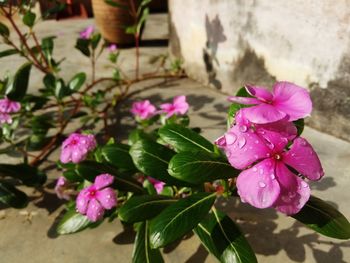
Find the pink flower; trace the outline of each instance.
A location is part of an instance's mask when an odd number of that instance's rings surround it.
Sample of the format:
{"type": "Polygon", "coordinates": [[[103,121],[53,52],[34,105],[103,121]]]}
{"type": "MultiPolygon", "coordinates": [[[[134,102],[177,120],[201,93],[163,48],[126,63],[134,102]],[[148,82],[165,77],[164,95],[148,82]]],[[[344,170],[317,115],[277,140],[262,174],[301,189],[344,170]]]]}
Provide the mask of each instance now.
{"type": "Polygon", "coordinates": [[[117,200],[115,191],[110,187],[106,187],[113,183],[114,179],[113,175],[107,174],[101,174],[95,178],[94,184],[87,187],[80,191],[76,201],[76,208],[79,213],[86,215],[89,220],[95,222],[103,218],[104,212],[107,209],[111,209],[117,205],[117,200]]]}
{"type": "Polygon", "coordinates": [[[156,179],[153,178],[149,176],[147,178],[149,182],[153,185],[158,195],[159,194],[160,194],[163,190],[165,183],[156,179]]]}
{"type": "Polygon", "coordinates": [[[80,38],[85,39],[90,39],[94,31],[94,26],[92,25],[90,25],[81,32],[80,33],[80,38]]]}
{"type": "Polygon", "coordinates": [[[155,106],[151,104],[149,100],[145,100],[143,101],[135,102],[132,104],[132,108],[131,111],[133,114],[135,116],[141,119],[142,120],[144,120],[154,116],[156,112],[156,108],[155,106]]]}
{"type": "Polygon", "coordinates": [[[292,121],[309,116],[312,110],[312,102],[309,94],[307,90],[292,83],[288,82],[276,82],[273,87],[273,93],[270,92],[264,88],[256,86],[246,86],[247,92],[255,98],[241,97],[229,97],[229,100],[235,102],[248,105],[256,105],[251,107],[242,109],[247,119],[254,123],[268,123],[277,121],[285,118],[289,121],[292,121]]]}
{"type": "Polygon", "coordinates": [[[12,119],[10,115],[10,113],[15,113],[19,111],[21,107],[21,105],[19,102],[8,100],[10,99],[5,98],[4,99],[0,99],[0,123],[6,123],[10,124],[12,123],[12,119]]]}
{"type": "Polygon", "coordinates": [[[117,45],[116,44],[112,44],[108,46],[108,51],[111,52],[115,52],[117,49],[117,45]]]}
{"type": "Polygon", "coordinates": [[[69,183],[64,176],[60,176],[57,181],[56,184],[55,188],[56,196],[57,194],[58,198],[63,199],[70,200],[69,189],[69,183]]]}
{"type": "Polygon", "coordinates": [[[296,138],[296,129],[291,126],[292,124],[284,121],[280,121],[272,124],[256,125],[249,123],[243,116],[244,111],[240,111],[237,116],[236,120],[237,124],[232,127],[226,134],[218,139],[216,143],[219,147],[223,148],[231,165],[238,169],[246,169],[239,174],[237,181],[237,189],[242,201],[250,204],[258,208],[274,207],[281,212],[290,215],[299,212],[308,200],[310,195],[310,189],[308,185],[302,178],[291,171],[288,167],[292,168],[303,176],[311,180],[319,180],[324,174],[321,164],[317,155],[309,143],[304,139],[300,137],[296,138]],[[291,140],[292,144],[289,150],[284,149],[291,140]]]}
{"type": "Polygon", "coordinates": [[[166,113],[168,118],[175,114],[183,115],[188,111],[189,107],[188,103],[186,101],[186,96],[182,95],[183,96],[178,96],[173,99],[173,103],[169,103],[161,104],[160,107],[161,108],[163,113],[166,113]]]}
{"type": "Polygon", "coordinates": [[[66,163],[70,162],[77,163],[85,159],[89,151],[93,150],[96,146],[96,141],[93,135],[90,134],[86,135],[77,133],[73,133],[63,142],[62,147],[60,159],[62,163],[66,163]]]}

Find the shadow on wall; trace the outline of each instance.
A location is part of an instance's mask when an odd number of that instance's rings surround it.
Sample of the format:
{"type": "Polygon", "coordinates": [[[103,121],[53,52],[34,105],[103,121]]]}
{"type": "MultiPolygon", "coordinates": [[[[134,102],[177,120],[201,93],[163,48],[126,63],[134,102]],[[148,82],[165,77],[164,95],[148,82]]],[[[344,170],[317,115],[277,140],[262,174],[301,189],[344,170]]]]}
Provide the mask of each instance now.
{"type": "Polygon", "coordinates": [[[216,55],[218,48],[219,43],[225,42],[228,38],[225,36],[223,27],[218,15],[216,15],[214,19],[210,21],[208,15],[206,15],[205,20],[205,24],[207,39],[205,48],[203,50],[203,59],[205,64],[205,68],[208,75],[209,84],[213,85],[215,88],[220,89],[222,88],[222,84],[216,77],[216,71],[214,67],[214,62],[219,67],[219,63],[216,55]]]}

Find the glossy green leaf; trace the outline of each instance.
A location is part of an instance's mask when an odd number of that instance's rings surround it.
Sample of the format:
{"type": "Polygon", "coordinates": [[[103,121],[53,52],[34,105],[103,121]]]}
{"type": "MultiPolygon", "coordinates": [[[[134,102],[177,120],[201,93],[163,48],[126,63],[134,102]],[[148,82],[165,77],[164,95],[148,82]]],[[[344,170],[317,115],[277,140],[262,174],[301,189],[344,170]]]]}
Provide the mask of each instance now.
{"type": "Polygon", "coordinates": [[[25,95],[26,94],[29,82],[30,72],[32,64],[30,63],[24,63],[26,64],[22,65],[16,73],[14,77],[13,81],[7,88],[6,93],[8,98],[15,101],[21,101],[21,100],[25,95]]]}
{"type": "Polygon", "coordinates": [[[73,91],[77,91],[81,88],[84,83],[86,79],[86,73],[82,72],[81,72],[77,74],[69,81],[68,85],[69,89],[73,91]]]}
{"type": "Polygon", "coordinates": [[[32,12],[29,9],[24,15],[22,19],[23,23],[27,26],[31,28],[33,27],[35,22],[36,16],[36,14],[32,12]]]}
{"type": "Polygon", "coordinates": [[[119,209],[118,214],[119,218],[123,221],[130,223],[141,222],[152,218],[159,214],[163,210],[170,205],[178,201],[170,197],[163,196],[159,195],[143,195],[141,196],[133,196],[119,209]]]}
{"type": "Polygon", "coordinates": [[[244,235],[232,220],[225,214],[214,209],[207,218],[198,224],[194,231],[208,251],[216,257],[221,263],[244,263],[248,262],[250,263],[257,262],[256,256],[244,236],[244,235]]]}
{"type": "Polygon", "coordinates": [[[85,215],[82,215],[78,213],[73,209],[69,210],[68,210],[60,221],[56,229],[57,233],[61,235],[74,233],[78,232],[86,228],[90,225],[93,224],[85,215]]]}
{"type": "Polygon", "coordinates": [[[91,45],[93,49],[96,49],[101,39],[101,34],[99,33],[95,34],[93,34],[91,40],[91,45]]]}
{"type": "Polygon", "coordinates": [[[182,183],[169,175],[167,171],[169,162],[172,157],[175,153],[168,148],[162,145],[149,140],[139,140],[131,146],[130,150],[130,154],[136,167],[142,172],[146,175],[150,176],[164,182],[171,184],[180,184],[182,183]]]}
{"type": "Polygon", "coordinates": [[[192,130],[176,124],[170,124],[164,126],[160,128],[158,132],[160,136],[165,142],[173,147],[177,152],[188,151],[199,151],[214,152],[214,148],[213,144],[197,133],[192,130]]]}
{"type": "Polygon", "coordinates": [[[10,184],[6,182],[2,181],[0,181],[0,202],[12,207],[17,208],[22,208],[26,207],[28,203],[28,199],[27,195],[10,184]]]}
{"type": "Polygon", "coordinates": [[[75,48],[82,52],[85,56],[89,57],[91,53],[89,48],[90,40],[88,39],[83,39],[79,38],[76,43],[75,48]]]}
{"type": "Polygon", "coordinates": [[[0,22],[0,35],[4,37],[9,37],[10,33],[9,29],[8,28],[4,23],[0,22]]]}
{"type": "Polygon", "coordinates": [[[8,50],[1,51],[0,54],[0,58],[16,54],[20,53],[15,49],[6,49],[8,50]]]}
{"type": "Polygon", "coordinates": [[[37,167],[34,167],[27,164],[21,163],[23,164],[0,164],[0,174],[21,180],[22,183],[28,186],[34,186],[43,185],[46,181],[47,178],[44,172],[39,171],[37,167]]]}
{"type": "Polygon", "coordinates": [[[53,36],[49,36],[51,37],[46,37],[42,39],[41,48],[46,58],[49,60],[51,59],[54,47],[54,43],[53,39],[56,38],[53,36]]]}
{"type": "Polygon", "coordinates": [[[137,231],[132,257],[132,262],[135,263],[160,263],[164,262],[164,261],[159,250],[157,249],[153,249],[150,247],[149,240],[149,221],[148,223],[147,221],[140,224],[137,231]]]}
{"type": "Polygon", "coordinates": [[[300,136],[302,133],[304,129],[304,119],[299,119],[295,121],[293,121],[293,122],[297,129],[297,136],[300,136]]]}
{"type": "MultiPolygon", "coordinates": [[[[227,127],[229,128],[233,125],[235,118],[235,114],[242,108],[247,107],[247,105],[236,103],[232,103],[234,104],[231,104],[228,112],[227,121],[227,127]]],[[[245,88],[246,87],[242,87],[237,91],[235,96],[242,97],[252,97],[247,91],[245,88]]]]}
{"type": "Polygon", "coordinates": [[[213,204],[216,198],[216,194],[198,193],[180,200],[166,208],[157,216],[151,220],[150,227],[150,237],[151,247],[156,248],[163,247],[180,238],[197,226],[200,221],[207,215],[213,204]]]}
{"type": "Polygon", "coordinates": [[[221,179],[225,179],[235,177],[239,175],[239,171],[233,168],[226,160],[219,156],[210,153],[202,152],[182,152],[177,154],[170,160],[169,167],[168,171],[170,175],[180,180],[193,184],[200,184],[206,182],[210,182],[214,180],[221,179]]]}
{"type": "Polygon", "coordinates": [[[137,171],[137,170],[129,153],[130,147],[130,146],[124,144],[118,143],[113,143],[115,144],[106,145],[101,149],[101,153],[105,161],[112,165],[117,167],[123,169],[130,171],[137,171]]]}
{"type": "Polygon", "coordinates": [[[343,214],[341,213],[335,208],[329,204],[322,200],[316,197],[311,196],[309,200],[305,205],[300,212],[292,216],[294,218],[307,226],[317,232],[326,236],[339,239],[350,239],[350,224],[343,214]]]}

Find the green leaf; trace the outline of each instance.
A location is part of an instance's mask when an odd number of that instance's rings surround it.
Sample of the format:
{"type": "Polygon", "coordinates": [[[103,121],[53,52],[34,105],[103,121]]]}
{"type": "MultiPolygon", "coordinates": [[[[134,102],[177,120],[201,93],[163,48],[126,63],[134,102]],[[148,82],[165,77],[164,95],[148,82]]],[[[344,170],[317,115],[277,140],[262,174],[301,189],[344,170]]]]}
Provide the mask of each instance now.
{"type": "Polygon", "coordinates": [[[163,210],[171,204],[172,204],[178,201],[170,197],[163,196],[159,195],[143,195],[141,196],[133,196],[119,209],[118,214],[119,218],[123,221],[130,223],[141,222],[152,218],[159,214],[163,210]]]}
{"type": "Polygon", "coordinates": [[[294,218],[307,226],[317,232],[326,236],[339,239],[350,239],[350,225],[349,221],[345,217],[345,216],[332,206],[324,201],[316,197],[311,196],[309,200],[305,205],[300,212],[292,216],[294,218]]]}
{"type": "Polygon", "coordinates": [[[104,173],[108,173],[114,176],[114,184],[117,189],[124,191],[128,191],[140,194],[145,193],[145,190],[143,188],[131,175],[123,174],[118,171],[110,166],[92,161],[84,161],[75,165],[74,170],[78,176],[83,178],[91,182],[93,182],[96,176],[104,173]]]}
{"type": "Polygon", "coordinates": [[[56,1],[55,0],[55,5],[53,7],[46,10],[45,11],[42,15],[43,18],[46,18],[52,15],[54,15],[62,11],[66,8],[66,3],[60,3],[56,1]]]}
{"type": "Polygon", "coordinates": [[[0,22],[0,35],[4,37],[8,38],[10,34],[10,32],[8,28],[4,23],[0,22]]]}
{"type": "Polygon", "coordinates": [[[304,119],[299,119],[295,121],[293,121],[293,122],[297,129],[297,136],[300,136],[302,133],[304,129],[304,119]]]}
{"type": "Polygon", "coordinates": [[[15,49],[6,49],[8,50],[1,51],[0,54],[0,58],[16,54],[20,53],[15,49]]]}
{"type": "Polygon", "coordinates": [[[28,203],[28,199],[27,195],[23,192],[17,189],[13,186],[10,184],[3,181],[0,181],[0,202],[1,202],[9,206],[16,208],[22,208],[26,207],[28,203]]]}
{"type": "Polygon", "coordinates": [[[132,256],[132,262],[135,263],[160,263],[164,262],[164,261],[159,250],[157,249],[151,249],[149,242],[149,222],[145,222],[141,223],[138,228],[137,234],[135,240],[134,244],[135,243],[132,256]]]}
{"type": "Polygon", "coordinates": [[[77,74],[69,81],[68,85],[69,89],[73,91],[77,91],[81,88],[84,83],[86,79],[86,73],[82,72],[81,72],[77,74]]]}
{"type": "Polygon", "coordinates": [[[197,133],[192,130],[176,124],[170,124],[166,125],[159,129],[158,133],[162,140],[163,140],[168,144],[172,146],[177,152],[190,151],[199,151],[214,152],[214,148],[213,144],[197,133]]]}
{"type": "MultiPolygon", "coordinates": [[[[248,107],[247,106],[247,105],[236,103],[232,103],[234,104],[231,104],[228,112],[227,123],[227,127],[229,128],[233,125],[235,118],[235,114],[242,108],[248,107]]],[[[237,91],[235,96],[240,97],[252,97],[247,91],[245,87],[242,87],[237,91]]]]}
{"type": "Polygon", "coordinates": [[[36,16],[36,14],[32,12],[29,9],[24,15],[22,19],[23,23],[27,26],[31,28],[33,27],[35,22],[36,16]]]}
{"type": "Polygon", "coordinates": [[[50,36],[50,37],[43,38],[42,41],[41,48],[46,58],[49,60],[51,59],[54,47],[54,43],[53,39],[57,37],[54,36],[50,36]]]}
{"type": "Polygon", "coordinates": [[[213,209],[213,212],[195,228],[194,231],[208,251],[214,255],[221,263],[243,263],[248,262],[250,263],[257,262],[256,256],[244,236],[244,235],[232,220],[228,216],[223,213],[213,209]]]}
{"type": "Polygon", "coordinates": [[[150,237],[151,247],[156,248],[163,247],[172,242],[178,239],[190,231],[207,215],[213,204],[216,198],[216,194],[198,193],[178,201],[165,209],[157,216],[151,220],[150,227],[150,237]]]}
{"type": "Polygon", "coordinates": [[[88,226],[94,224],[84,215],[82,215],[78,213],[73,209],[69,210],[68,210],[60,221],[56,229],[57,233],[61,235],[74,233],[78,232],[88,227],[88,226]]]}
{"type": "Polygon", "coordinates": [[[206,182],[210,182],[214,180],[221,179],[225,179],[235,177],[239,175],[239,171],[235,169],[225,160],[221,157],[213,154],[202,152],[182,152],[177,154],[170,160],[169,167],[168,171],[170,175],[180,180],[193,184],[200,184],[206,182]]]}
{"type": "Polygon", "coordinates": [[[79,38],[76,43],[75,48],[82,52],[85,56],[89,57],[91,53],[90,52],[89,46],[90,42],[90,40],[88,39],[83,39],[79,38]]]}
{"type": "Polygon", "coordinates": [[[96,49],[101,39],[101,34],[97,33],[98,34],[94,34],[91,39],[91,44],[93,49],[96,49]]]}
{"type": "Polygon", "coordinates": [[[137,171],[137,170],[129,153],[130,147],[130,146],[123,144],[119,143],[115,143],[115,144],[106,145],[101,149],[101,153],[105,161],[112,165],[117,167],[123,169],[130,171],[137,171]]]}
{"type": "Polygon", "coordinates": [[[140,35],[141,29],[147,18],[149,14],[149,8],[147,7],[143,9],[142,14],[138,22],[136,31],[138,35],[139,33],[140,35]]]}
{"type": "Polygon", "coordinates": [[[43,185],[46,181],[47,178],[44,172],[39,171],[37,167],[34,167],[27,164],[21,163],[23,164],[0,164],[0,173],[3,175],[7,176],[21,180],[24,185],[29,186],[34,186],[43,185]]]}
{"type": "Polygon", "coordinates": [[[28,86],[30,74],[30,72],[32,64],[30,63],[24,63],[26,64],[22,65],[16,73],[14,77],[14,79],[12,83],[7,87],[6,92],[8,98],[15,101],[21,101],[21,99],[25,96],[28,86]]]}
{"type": "Polygon", "coordinates": [[[177,180],[169,175],[167,171],[169,162],[175,153],[168,148],[162,145],[149,140],[143,140],[138,141],[131,146],[130,150],[130,154],[136,167],[144,174],[150,176],[166,183],[174,185],[183,184],[183,182],[177,180]]]}

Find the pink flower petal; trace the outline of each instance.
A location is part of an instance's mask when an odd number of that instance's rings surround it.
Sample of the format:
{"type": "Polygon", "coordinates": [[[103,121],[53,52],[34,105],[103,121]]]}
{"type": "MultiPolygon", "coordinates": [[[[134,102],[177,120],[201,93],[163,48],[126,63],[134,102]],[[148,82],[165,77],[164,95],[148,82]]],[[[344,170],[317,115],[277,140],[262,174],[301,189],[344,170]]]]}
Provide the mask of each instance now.
{"type": "Polygon", "coordinates": [[[271,156],[271,150],[266,146],[265,142],[256,132],[245,125],[235,125],[225,134],[223,138],[219,138],[219,147],[223,148],[231,165],[238,169],[243,169],[260,159],[263,159],[271,156]]]}
{"type": "Polygon", "coordinates": [[[310,196],[310,189],[307,183],[290,171],[281,161],[276,164],[276,176],[281,188],[280,196],[276,202],[275,201],[274,207],[279,211],[285,214],[290,215],[298,213],[308,200],[310,196]]]}
{"type": "Polygon", "coordinates": [[[6,123],[10,124],[12,123],[12,119],[10,115],[8,113],[4,113],[0,112],[0,123],[6,123]]]}
{"type": "Polygon", "coordinates": [[[319,180],[324,174],[322,166],[318,157],[316,153],[310,144],[303,138],[300,137],[295,139],[289,151],[283,154],[283,162],[289,165],[300,173],[306,177],[311,180],[319,180]]]}
{"type": "Polygon", "coordinates": [[[103,208],[108,209],[110,209],[116,206],[117,202],[116,194],[114,190],[112,188],[108,187],[109,188],[106,188],[97,192],[96,195],[97,200],[99,201],[103,208]]]}
{"type": "Polygon", "coordinates": [[[84,188],[84,189],[80,191],[76,200],[76,208],[78,212],[82,214],[86,214],[87,208],[90,201],[89,195],[89,191],[88,188],[84,188]]]}
{"type": "Polygon", "coordinates": [[[88,205],[88,208],[86,214],[87,218],[93,222],[95,222],[103,218],[104,212],[104,210],[101,204],[95,199],[91,199],[88,205]]]}
{"type": "Polygon", "coordinates": [[[97,190],[99,190],[103,188],[112,184],[114,180],[114,177],[112,175],[105,173],[107,174],[102,174],[97,176],[95,179],[94,184],[97,190]]]}
{"type": "Polygon", "coordinates": [[[274,168],[275,163],[272,159],[267,159],[242,172],[241,172],[237,179],[237,184],[238,194],[240,195],[242,202],[247,202],[253,206],[259,208],[264,208],[271,207],[275,202],[279,196],[280,192],[280,187],[275,175],[274,168]]]}
{"type": "Polygon", "coordinates": [[[60,161],[63,163],[67,163],[71,161],[70,159],[71,153],[70,149],[62,149],[60,156],[60,161]]]}
{"type": "Polygon", "coordinates": [[[228,97],[228,99],[229,101],[241,104],[248,105],[254,105],[261,104],[261,101],[255,98],[243,97],[232,96],[228,97]]]}
{"type": "Polygon", "coordinates": [[[312,110],[312,102],[309,94],[307,90],[292,83],[286,82],[276,82],[273,87],[273,95],[274,93],[273,105],[278,110],[287,114],[289,118],[289,121],[292,121],[309,116],[312,110]]]}
{"type": "Polygon", "coordinates": [[[283,112],[278,110],[273,106],[272,105],[263,103],[259,105],[241,109],[246,118],[251,122],[259,124],[269,123],[278,121],[283,119],[286,115],[287,114],[283,112]]]}
{"type": "Polygon", "coordinates": [[[267,102],[271,102],[273,98],[273,97],[272,93],[265,88],[263,87],[256,86],[246,85],[246,89],[249,94],[259,99],[260,100],[267,102]]]}
{"type": "Polygon", "coordinates": [[[156,179],[151,177],[147,177],[148,181],[153,185],[157,192],[157,194],[160,194],[163,190],[165,183],[156,179]]]}

